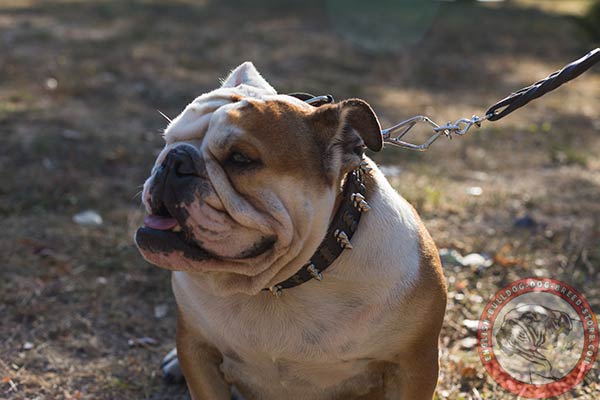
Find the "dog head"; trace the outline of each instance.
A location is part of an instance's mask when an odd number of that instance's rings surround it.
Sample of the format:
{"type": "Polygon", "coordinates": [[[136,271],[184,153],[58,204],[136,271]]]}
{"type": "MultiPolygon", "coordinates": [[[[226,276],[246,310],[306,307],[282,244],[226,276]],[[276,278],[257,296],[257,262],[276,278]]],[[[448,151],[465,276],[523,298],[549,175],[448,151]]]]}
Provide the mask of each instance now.
{"type": "Polygon", "coordinates": [[[145,183],[142,198],[148,215],[144,226],[136,232],[135,242],[145,259],[159,267],[204,274],[206,279],[220,293],[242,293],[255,294],[263,288],[292,275],[307,262],[324,237],[346,173],[358,166],[365,148],[377,151],[383,146],[379,122],[367,103],[356,99],[315,107],[291,96],[279,95],[260,75],[251,63],[244,63],[234,70],[218,89],[197,98],[167,127],[164,135],[166,144],[156,161],[151,175],[145,183]]]}

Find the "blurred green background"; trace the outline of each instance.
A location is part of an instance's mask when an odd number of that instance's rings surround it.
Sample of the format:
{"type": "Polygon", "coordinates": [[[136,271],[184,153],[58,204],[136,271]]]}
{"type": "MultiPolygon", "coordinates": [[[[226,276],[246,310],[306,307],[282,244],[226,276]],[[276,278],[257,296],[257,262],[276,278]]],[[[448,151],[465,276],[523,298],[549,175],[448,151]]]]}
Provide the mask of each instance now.
{"type": "MultiPolygon", "coordinates": [[[[1,0],[0,11],[0,274],[0,399],[185,399],[185,388],[163,384],[157,367],[163,354],[174,345],[175,308],[169,286],[169,273],[144,263],[132,244],[132,235],[144,215],[137,194],[162,144],[160,133],[167,123],[157,110],[173,117],[196,96],[215,88],[230,69],[249,59],[281,93],[300,91],[333,95],[338,99],[361,97],[371,104],[385,126],[422,113],[440,123],[485,112],[488,106],[515,90],[542,78],[600,44],[600,2],[583,0],[429,1],[324,1],[98,0],[1,0]]],[[[600,67],[596,67],[580,78],[507,117],[453,141],[441,139],[425,154],[388,147],[374,158],[384,169],[393,185],[418,209],[439,247],[454,255],[479,254],[486,263],[463,264],[455,259],[445,260],[450,299],[442,337],[441,371],[437,397],[441,399],[513,399],[487,376],[478,358],[471,321],[478,319],[487,299],[507,282],[529,276],[546,276],[566,281],[584,294],[597,314],[600,310],[600,134],[600,67]]],[[[585,381],[560,399],[596,399],[600,378],[598,362],[585,381]]]]}

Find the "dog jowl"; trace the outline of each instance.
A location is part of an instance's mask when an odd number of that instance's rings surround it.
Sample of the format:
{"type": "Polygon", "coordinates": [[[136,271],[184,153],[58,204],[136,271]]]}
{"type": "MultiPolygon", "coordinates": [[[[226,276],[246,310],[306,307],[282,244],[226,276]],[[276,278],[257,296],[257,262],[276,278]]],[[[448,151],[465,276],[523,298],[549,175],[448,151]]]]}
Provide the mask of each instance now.
{"type": "Polygon", "coordinates": [[[177,346],[178,361],[193,399],[228,399],[233,385],[245,399],[432,398],[437,379],[438,361],[438,338],[446,302],[445,285],[436,248],[413,208],[394,191],[373,162],[364,154],[365,150],[379,151],[383,147],[379,123],[369,104],[357,98],[316,107],[293,96],[278,94],[248,62],[235,69],[220,87],[195,99],[165,130],[165,146],[144,186],[143,201],[148,214],[135,239],[140,252],[150,263],[172,270],[172,284],[178,307],[177,346]]]}

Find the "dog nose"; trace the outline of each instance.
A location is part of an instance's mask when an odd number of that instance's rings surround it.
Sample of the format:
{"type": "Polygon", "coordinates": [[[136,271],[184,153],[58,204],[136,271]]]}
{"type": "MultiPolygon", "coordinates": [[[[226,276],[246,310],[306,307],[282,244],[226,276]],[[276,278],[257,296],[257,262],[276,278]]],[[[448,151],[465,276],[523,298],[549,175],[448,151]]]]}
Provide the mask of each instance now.
{"type": "Polygon", "coordinates": [[[176,202],[176,193],[185,193],[191,183],[204,176],[203,172],[203,161],[195,149],[188,146],[181,145],[169,151],[160,165],[156,170],[154,174],[153,183],[150,189],[150,205],[152,210],[158,214],[164,212],[164,208],[176,202]]]}
{"type": "Polygon", "coordinates": [[[169,174],[174,174],[179,177],[193,175],[198,175],[195,161],[199,158],[195,151],[187,146],[178,146],[170,151],[167,155],[161,167],[168,171],[169,174]]]}

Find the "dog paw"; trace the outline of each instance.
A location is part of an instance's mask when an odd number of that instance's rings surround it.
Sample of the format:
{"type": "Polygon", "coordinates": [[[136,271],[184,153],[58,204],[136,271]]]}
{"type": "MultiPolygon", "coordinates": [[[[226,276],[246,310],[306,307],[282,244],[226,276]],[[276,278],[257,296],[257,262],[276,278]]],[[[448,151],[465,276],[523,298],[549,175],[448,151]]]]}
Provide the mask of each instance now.
{"type": "Polygon", "coordinates": [[[173,349],[164,357],[161,363],[160,367],[162,371],[163,375],[163,379],[166,383],[171,384],[178,384],[184,382],[184,378],[180,368],[179,363],[177,356],[177,350],[173,349]]]}

